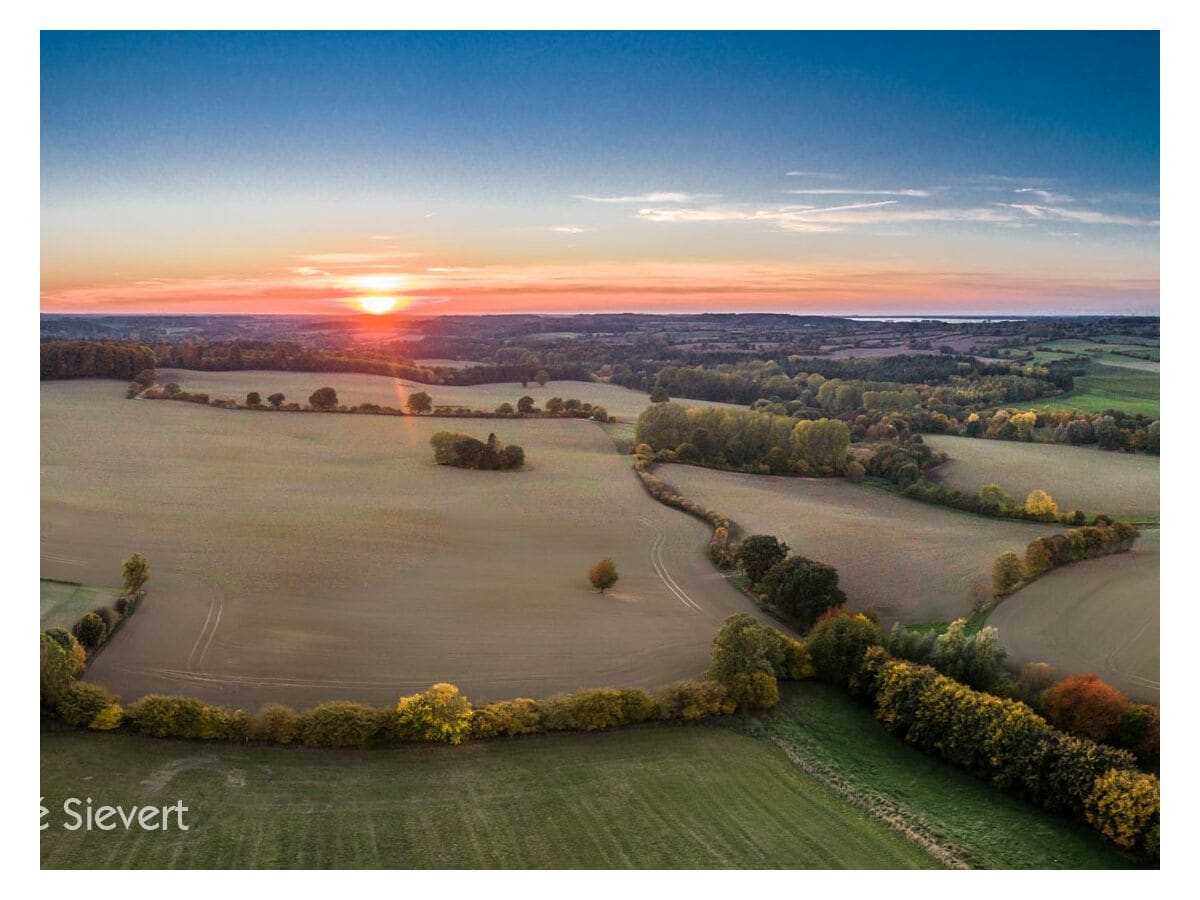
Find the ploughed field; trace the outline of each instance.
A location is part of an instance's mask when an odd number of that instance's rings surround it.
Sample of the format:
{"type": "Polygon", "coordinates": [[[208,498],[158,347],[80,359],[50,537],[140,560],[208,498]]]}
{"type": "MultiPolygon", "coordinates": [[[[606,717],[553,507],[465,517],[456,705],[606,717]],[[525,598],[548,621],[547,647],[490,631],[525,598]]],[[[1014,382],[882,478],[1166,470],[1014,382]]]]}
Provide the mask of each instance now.
{"type": "MultiPolygon", "coordinates": [[[[632,421],[651,403],[646,393],[602,382],[550,381],[543,387],[532,381],[523,387],[519,382],[460,386],[427,385],[402,379],[366,374],[284,372],[252,370],[223,372],[174,369],[159,369],[157,375],[158,384],[178,383],[185,391],[208,393],[212,398],[225,397],[244,402],[247,392],[258,391],[264,402],[271,393],[282,392],[289,402],[307,404],[309,396],[320,387],[334,387],[342,405],[351,406],[369,402],[403,410],[411,393],[427,392],[435,406],[464,407],[492,412],[504,401],[515,407],[521,396],[530,396],[540,410],[550,398],[575,399],[604,407],[611,416],[632,421]]],[[[693,405],[730,405],[699,401],[687,401],[693,405]]]]}
{"type": "MultiPolygon", "coordinates": [[[[437,681],[455,682],[474,700],[546,695],[583,686],[655,686],[703,672],[713,636],[726,615],[755,609],[703,556],[709,527],[650,499],[601,427],[583,420],[475,420],[230,411],[178,402],[126,400],[118,382],[77,381],[42,384],[42,577],[99,586],[119,584],[121,560],[135,550],[146,554],[153,568],[147,600],[88,668],[88,676],[129,700],[151,692],[181,693],[250,710],[269,700],[301,707],[336,698],[383,704],[437,681]],[[477,472],[435,465],[428,438],[447,427],[524,446],[528,467],[519,472],[477,472]],[[588,567],[604,555],[615,558],[621,579],[607,596],[595,593],[585,579],[588,567]]],[[[312,383],[341,383],[341,377],[314,376],[312,383]]]]}
{"type": "Polygon", "coordinates": [[[1012,662],[1018,665],[1036,661],[1050,661],[1067,673],[1092,672],[1135,698],[1146,702],[1159,703],[1160,574],[1158,529],[1144,529],[1130,552],[1081,562],[1049,572],[1003,601],[990,615],[987,624],[996,626],[1012,662]]]}
{"type": "Polygon", "coordinates": [[[1095,868],[1125,867],[1132,864],[1084,825],[1049,815],[905,744],[883,730],[867,709],[837,688],[807,682],[784,685],[781,705],[764,715],[730,717],[690,726],[655,726],[604,733],[539,736],[450,747],[429,745],[355,752],[161,741],[133,736],[76,732],[42,733],[41,791],[51,827],[40,836],[43,868],[235,867],[658,868],[904,868],[936,866],[936,858],[865,812],[885,806],[963,863],[978,867],[1095,868]],[[101,781],[106,804],[187,804],[189,832],[62,831],[62,800],[95,795],[101,781]],[[788,759],[776,740],[817,770],[815,778],[788,759]],[[850,791],[851,803],[830,788],[829,772],[850,791]]]}
{"type": "Polygon", "coordinates": [[[791,551],[835,566],[852,608],[875,607],[886,621],[921,622],[946,621],[971,614],[974,602],[990,595],[990,571],[995,558],[1008,550],[1022,554],[1028,541],[1056,530],[1054,526],[988,518],[910,500],[878,488],[838,480],[740,474],[672,464],[657,473],[690,499],[730,517],[747,533],[770,533],[789,543],[791,551]]]}
{"type": "Polygon", "coordinates": [[[973,495],[985,484],[997,484],[1020,503],[1035,489],[1045,490],[1055,499],[1062,510],[1080,509],[1090,514],[1105,513],[1116,516],[1136,516],[1157,517],[1159,513],[1159,457],[1145,454],[1127,454],[1102,451],[1094,447],[1028,443],[926,434],[924,442],[934,450],[947,452],[951,460],[932,470],[930,476],[933,480],[973,495]]]}

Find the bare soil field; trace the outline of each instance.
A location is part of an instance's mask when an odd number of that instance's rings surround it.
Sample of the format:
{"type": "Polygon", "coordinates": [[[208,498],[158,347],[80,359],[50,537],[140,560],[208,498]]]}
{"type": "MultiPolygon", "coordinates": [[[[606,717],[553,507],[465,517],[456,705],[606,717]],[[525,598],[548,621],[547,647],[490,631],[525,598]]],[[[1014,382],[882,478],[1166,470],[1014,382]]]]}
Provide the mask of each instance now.
{"type": "Polygon", "coordinates": [[[1106,452],[1095,448],[1053,444],[1040,444],[937,435],[924,435],[925,443],[935,450],[947,452],[951,460],[930,471],[930,479],[974,495],[984,484],[997,484],[1016,499],[1022,502],[1031,490],[1043,489],[1053,496],[1061,509],[1080,509],[1090,513],[1106,513],[1119,516],[1157,516],[1159,512],[1159,458],[1155,456],[1106,452]]]}
{"type": "MultiPolygon", "coordinates": [[[[368,402],[399,408],[404,407],[410,394],[422,391],[430,395],[435,406],[457,406],[490,411],[506,401],[515,407],[519,397],[529,395],[541,409],[550,398],[575,399],[606,407],[609,415],[632,422],[650,403],[648,394],[601,382],[552,381],[541,387],[534,381],[523,387],[519,382],[461,386],[426,385],[401,379],[363,374],[256,371],[211,372],[194,370],[160,369],[157,379],[160,384],[176,382],[188,391],[209,393],[212,397],[230,397],[243,402],[248,391],[258,391],[264,400],[270,393],[281,392],[291,401],[306,404],[309,396],[319,387],[330,386],[336,390],[341,404],[349,406],[368,402]]],[[[708,406],[726,406],[731,405],[698,400],[686,400],[687,405],[708,406]]]]}
{"type": "Polygon", "coordinates": [[[836,566],[852,608],[876,607],[886,621],[921,622],[946,621],[971,614],[973,602],[988,591],[993,560],[1005,551],[1021,552],[1029,541],[1053,529],[1046,525],[990,519],[909,500],[876,488],[852,484],[842,479],[816,479],[738,474],[672,464],[658,473],[687,497],[734,519],[747,533],[772,533],[789,544],[793,552],[836,566]]]}
{"type": "MultiPolygon", "coordinates": [[[[42,577],[102,586],[116,583],[121,560],[135,550],[147,555],[153,570],[147,601],[89,667],[89,677],[131,699],[149,692],[183,693],[252,709],[269,700],[304,706],[333,698],[383,703],[436,681],[455,681],[473,700],[542,695],[584,686],[655,686],[703,672],[712,638],[727,614],[754,609],[703,557],[709,527],[650,499],[600,426],[581,420],[454,420],[336,415],[264,414],[166,402],[124,400],[124,384],[99,380],[42,384],[42,577]],[[529,466],[520,472],[476,472],[434,465],[428,437],[447,427],[523,445],[529,466]],[[595,593],[585,579],[588,566],[605,555],[616,559],[621,581],[607,596],[595,593]]],[[[349,387],[367,376],[327,379],[349,387]]],[[[274,386],[262,378],[247,385],[266,392],[274,386]]]]}
{"type": "Polygon", "coordinates": [[[988,624],[996,626],[1013,662],[1019,664],[1047,660],[1067,672],[1091,672],[1140,700],[1159,703],[1160,576],[1159,571],[1159,531],[1146,529],[1129,552],[1073,564],[1051,572],[1004,600],[988,618],[988,624]]]}

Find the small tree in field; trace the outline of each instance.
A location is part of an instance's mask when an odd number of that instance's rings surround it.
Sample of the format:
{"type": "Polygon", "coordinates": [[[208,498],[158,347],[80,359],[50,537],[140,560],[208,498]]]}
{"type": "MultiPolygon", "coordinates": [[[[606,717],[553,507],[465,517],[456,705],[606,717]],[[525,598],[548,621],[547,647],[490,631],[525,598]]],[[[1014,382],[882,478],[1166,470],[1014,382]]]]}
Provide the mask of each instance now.
{"type": "Polygon", "coordinates": [[[126,593],[135,594],[143,588],[150,575],[150,568],[147,560],[141,553],[135,553],[123,562],[123,579],[126,593]]]}
{"type": "Polygon", "coordinates": [[[429,394],[423,391],[411,394],[407,400],[407,408],[409,412],[415,415],[429,413],[432,409],[432,400],[429,394]]]}
{"type": "Polygon", "coordinates": [[[286,398],[283,393],[276,392],[268,396],[267,401],[273,408],[277,409],[281,407],[286,398]]]}
{"type": "Polygon", "coordinates": [[[550,380],[549,374],[544,369],[538,371],[535,376],[535,379],[539,385],[539,386],[544,387],[546,383],[550,380]]]}
{"type": "Polygon", "coordinates": [[[261,395],[257,392],[248,392],[246,399],[246,405],[253,407],[261,406],[262,400],[261,395]]]}
{"type": "Polygon", "coordinates": [[[338,398],[336,390],[330,387],[321,387],[310,396],[309,403],[314,409],[323,410],[332,409],[338,405],[338,398]]]}
{"type": "Polygon", "coordinates": [[[612,587],[617,581],[619,576],[614,561],[610,558],[604,558],[592,566],[588,573],[590,583],[603,594],[608,589],[612,587]]]}

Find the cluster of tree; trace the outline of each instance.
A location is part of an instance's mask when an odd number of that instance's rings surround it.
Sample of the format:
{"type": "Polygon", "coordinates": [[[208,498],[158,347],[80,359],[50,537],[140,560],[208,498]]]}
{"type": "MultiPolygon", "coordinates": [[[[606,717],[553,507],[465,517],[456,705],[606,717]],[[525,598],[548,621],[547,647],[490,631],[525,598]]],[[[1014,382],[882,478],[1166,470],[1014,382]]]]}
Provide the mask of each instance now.
{"type": "Polygon", "coordinates": [[[517,445],[503,445],[494,434],[489,434],[486,443],[460,432],[438,431],[430,440],[437,464],[477,470],[514,470],[523,467],[525,459],[523,448],[517,445]]]}
{"type": "Polygon", "coordinates": [[[993,594],[997,597],[1007,596],[1024,584],[1055,568],[1071,563],[1130,550],[1138,535],[1138,528],[1128,522],[1110,523],[1074,528],[1066,532],[1037,538],[1028,544],[1023,559],[1012,552],[1003,554],[994,561],[992,574],[993,594]]]}
{"type": "Polygon", "coordinates": [[[763,625],[747,614],[741,613],[727,617],[713,644],[707,675],[708,679],[724,686],[739,709],[766,709],[775,705],[779,700],[778,680],[800,680],[812,677],[814,671],[810,653],[804,643],[790,638],[777,629],[763,625]]]}
{"type": "Polygon", "coordinates": [[[844,604],[847,598],[838,585],[838,573],[834,567],[801,556],[789,555],[789,546],[772,535],[749,535],[734,552],[734,560],[746,578],[756,599],[772,612],[801,631],[809,629],[820,617],[844,604]]]}
{"type": "Polygon", "coordinates": [[[1060,731],[1023,702],[978,691],[926,665],[895,659],[885,648],[884,634],[868,616],[837,611],[820,620],[804,640],[817,678],[841,685],[874,703],[877,717],[888,730],[925,752],[951,762],[1001,788],[1052,810],[1085,819],[1101,834],[1124,848],[1152,857],[1158,854],[1158,782],[1156,776],[1139,771],[1133,753],[1060,731]],[[1137,802],[1122,802],[1116,793],[1123,789],[1137,802]]]}
{"type": "Polygon", "coordinates": [[[43,706],[74,726],[110,731],[122,723],[122,710],[116,698],[103,687],[79,680],[84,672],[90,655],[106,643],[123,620],[131,615],[144,595],[144,587],[150,575],[149,565],[141,554],[135,554],[123,562],[123,593],[112,605],[99,607],[81,617],[70,631],[56,627],[42,631],[40,637],[40,674],[41,696],[43,706]]]}
{"type": "Polygon", "coordinates": [[[648,445],[642,444],[635,449],[636,455],[633,468],[640,481],[652,498],[661,503],[699,518],[711,525],[714,530],[707,549],[710,560],[721,569],[728,568],[733,565],[731,541],[737,527],[731,520],[721,514],[688,500],[670,485],[652,473],[655,454],[648,445]]]}
{"type": "Polygon", "coordinates": [[[144,344],[128,342],[102,341],[45,341],[40,345],[41,380],[84,378],[112,378],[131,381],[143,371],[156,369],[156,356],[152,349],[144,344]]]}
{"type": "Polygon", "coordinates": [[[897,623],[888,638],[887,648],[893,656],[932,666],[943,674],[978,690],[1001,694],[1012,694],[1014,686],[1005,663],[1007,652],[999,640],[998,630],[990,625],[971,633],[967,619],[960,618],[952,622],[943,630],[906,628],[897,623]]]}
{"type": "Polygon", "coordinates": [[[606,408],[573,398],[564,399],[560,397],[553,397],[546,401],[544,409],[538,409],[532,397],[525,395],[518,399],[515,407],[509,403],[502,403],[494,410],[497,415],[506,417],[513,416],[527,417],[532,416],[556,418],[589,418],[601,422],[611,421],[606,408]]]}
{"type": "Polygon", "coordinates": [[[1155,455],[1159,454],[1160,422],[1149,417],[1113,410],[1100,414],[1092,414],[1063,411],[1040,412],[1006,409],[972,412],[964,419],[959,432],[966,436],[1005,440],[1076,445],[1094,445],[1104,450],[1129,452],[1142,451],[1155,455]]]}
{"type": "Polygon", "coordinates": [[[149,565],[143,554],[135,553],[123,562],[123,592],[111,606],[101,606],[81,616],[72,626],[71,633],[89,655],[95,652],[111,638],[123,620],[129,616],[144,596],[144,586],[150,575],[149,565]]]}
{"type": "Polygon", "coordinates": [[[687,407],[670,401],[650,405],[637,419],[636,440],[658,454],[658,461],[673,461],[764,474],[830,475],[840,473],[845,465],[850,439],[849,430],[845,423],[834,419],[798,420],[763,412],[709,407],[687,407]]]}

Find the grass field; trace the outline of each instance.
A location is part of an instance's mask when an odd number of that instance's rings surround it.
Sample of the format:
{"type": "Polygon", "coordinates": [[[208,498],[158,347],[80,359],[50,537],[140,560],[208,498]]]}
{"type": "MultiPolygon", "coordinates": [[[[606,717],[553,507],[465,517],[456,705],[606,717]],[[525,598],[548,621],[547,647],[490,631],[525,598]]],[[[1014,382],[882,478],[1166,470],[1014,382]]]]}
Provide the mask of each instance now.
{"type": "MultiPolygon", "coordinates": [[[[288,400],[306,404],[309,396],[319,387],[328,386],[336,388],[341,404],[349,406],[367,402],[403,409],[410,394],[423,391],[431,396],[434,405],[455,406],[491,411],[505,401],[515,407],[520,396],[529,395],[541,409],[549,398],[576,399],[605,407],[609,414],[631,422],[651,403],[647,394],[615,385],[597,382],[553,381],[542,387],[533,381],[523,388],[519,382],[486,384],[474,386],[434,386],[383,376],[355,374],[258,371],[209,372],[192,370],[160,369],[156,378],[161,385],[177,381],[185,390],[208,393],[213,397],[230,397],[243,402],[248,391],[258,391],[264,399],[274,392],[283,392],[288,400]]],[[[688,405],[721,406],[730,405],[688,400],[688,405]]]]}
{"type": "Polygon", "coordinates": [[[1123,516],[1159,516],[1159,458],[1155,456],[1106,452],[1093,447],[1039,444],[926,434],[924,438],[927,445],[950,456],[950,461],[930,471],[931,479],[974,495],[984,484],[997,484],[1017,500],[1022,502],[1033,489],[1044,489],[1055,498],[1062,510],[1079,509],[1089,513],[1106,513],[1123,516]]]}
{"type": "Polygon", "coordinates": [[[1002,793],[966,773],[926,755],[886,732],[876,721],[869,708],[847,697],[841,689],[811,681],[782,685],[782,702],[766,716],[727,719],[736,729],[761,739],[782,739],[816,767],[832,772],[861,796],[878,797],[924,825],[922,830],[971,866],[983,868],[1101,868],[1129,866],[1131,862],[1101,840],[1087,826],[1047,814],[1025,802],[1002,793]]]}
{"type": "Polygon", "coordinates": [[[726,729],[703,727],[642,729],[608,734],[552,736],[458,747],[431,747],[351,753],[263,747],[211,747],[114,735],[45,733],[42,738],[42,801],[60,817],[63,798],[92,795],[111,804],[170,804],[181,798],[189,808],[187,832],[68,832],[54,826],[41,834],[42,868],[327,868],[932,868],[929,855],[801,773],[773,746],[726,729]]]}
{"type": "MultiPolygon", "coordinates": [[[[92,587],[74,583],[42,580],[41,588],[40,624],[42,628],[61,627],[69,629],[81,616],[100,606],[111,606],[119,594],[119,588],[92,587]]],[[[114,573],[119,573],[119,560],[112,567],[114,573]]]]}
{"type": "Polygon", "coordinates": [[[268,699],[303,706],[333,698],[385,703],[435,681],[454,681],[474,700],[543,695],[584,686],[656,686],[703,671],[712,639],[726,615],[754,608],[703,556],[709,527],[650,499],[600,426],[582,420],[464,421],[366,416],[263,414],[165,402],[125,401],[119,382],[50,382],[42,385],[42,577],[91,584],[110,584],[122,560],[136,549],[149,557],[153,572],[147,600],[90,667],[88,676],[130,699],[148,692],[184,693],[253,710],[268,699]],[[528,467],[520,472],[475,472],[434,465],[428,437],[447,426],[525,446],[528,467]],[[586,569],[604,555],[615,558],[622,580],[603,597],[587,584],[586,569]]]}
{"type": "Polygon", "coordinates": [[[1159,531],[1146,528],[1130,552],[1082,562],[1053,571],[1003,601],[988,618],[988,624],[996,626],[1014,664],[1048,660],[1067,672],[1092,672],[1140,700],[1157,703],[1159,699],[1160,580],[1159,569],[1159,531]]]}
{"type": "Polygon", "coordinates": [[[995,558],[1005,551],[1021,551],[1030,540],[1051,530],[1045,525],[990,519],[913,501],[884,491],[838,479],[810,479],[737,474],[675,464],[659,471],[662,477],[689,498],[732,518],[748,533],[772,533],[788,543],[793,552],[835,565],[852,607],[877,607],[885,618],[911,622],[945,621],[970,614],[974,602],[990,589],[990,570],[995,558]]]}
{"type": "MultiPolygon", "coordinates": [[[[1160,379],[1158,371],[1145,371],[1125,365],[1118,366],[1093,363],[1086,375],[1074,378],[1074,390],[1060,396],[1013,404],[1004,404],[1008,408],[1055,411],[1064,410],[1088,413],[1097,413],[1111,409],[1158,418],[1160,406],[1159,391],[1160,379]]],[[[1130,364],[1138,361],[1129,359],[1130,364]]]]}

